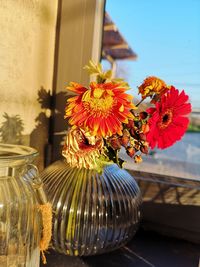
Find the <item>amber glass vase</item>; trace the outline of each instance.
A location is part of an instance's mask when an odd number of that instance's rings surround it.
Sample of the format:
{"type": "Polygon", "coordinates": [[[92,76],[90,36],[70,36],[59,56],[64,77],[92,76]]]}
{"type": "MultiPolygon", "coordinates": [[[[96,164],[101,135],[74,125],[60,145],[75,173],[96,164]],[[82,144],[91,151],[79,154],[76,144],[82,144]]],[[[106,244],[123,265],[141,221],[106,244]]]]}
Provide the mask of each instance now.
{"type": "Polygon", "coordinates": [[[54,248],[59,252],[71,255],[90,255],[107,252],[119,248],[132,238],[137,229],[140,217],[140,213],[139,209],[141,201],[141,195],[137,184],[132,176],[126,171],[113,164],[105,167],[102,174],[100,174],[94,170],[72,168],[64,161],[58,161],[46,168],[41,175],[46,192],[53,206],[53,225],[52,244],[54,248]]]}
{"type": "Polygon", "coordinates": [[[4,145],[0,144],[0,267],[39,267],[39,244],[41,232],[41,220],[37,204],[37,199],[35,194],[34,185],[37,181],[37,169],[32,163],[33,159],[37,156],[37,151],[29,147],[10,145],[4,145]]]}

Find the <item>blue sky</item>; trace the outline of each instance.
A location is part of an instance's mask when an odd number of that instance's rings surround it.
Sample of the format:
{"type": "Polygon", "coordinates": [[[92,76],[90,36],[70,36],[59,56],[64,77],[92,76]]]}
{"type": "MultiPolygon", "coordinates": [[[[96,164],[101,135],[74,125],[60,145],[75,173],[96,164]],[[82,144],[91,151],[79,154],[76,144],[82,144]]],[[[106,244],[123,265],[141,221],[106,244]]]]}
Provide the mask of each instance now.
{"type": "Polygon", "coordinates": [[[133,93],[135,95],[137,91],[136,87],[142,82],[145,77],[152,75],[157,76],[165,80],[168,84],[172,84],[179,89],[184,89],[190,96],[193,107],[200,107],[200,0],[123,0],[107,0],[106,9],[124,37],[132,48],[138,55],[137,61],[125,61],[121,62],[119,68],[125,69],[126,75],[132,88],[136,88],[133,93]]]}

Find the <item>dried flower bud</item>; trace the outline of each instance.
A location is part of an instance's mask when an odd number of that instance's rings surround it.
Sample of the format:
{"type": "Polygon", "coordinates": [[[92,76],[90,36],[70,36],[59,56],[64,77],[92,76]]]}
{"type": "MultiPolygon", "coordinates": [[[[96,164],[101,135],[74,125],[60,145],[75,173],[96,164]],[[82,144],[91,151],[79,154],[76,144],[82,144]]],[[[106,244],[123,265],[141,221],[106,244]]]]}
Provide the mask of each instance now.
{"type": "Polygon", "coordinates": [[[137,140],[135,143],[135,146],[134,146],[137,151],[141,150],[140,149],[140,144],[137,140]]]}
{"type": "Polygon", "coordinates": [[[139,113],[139,117],[141,120],[145,120],[148,116],[148,113],[144,111],[145,112],[141,112],[139,113]]]}
{"type": "Polygon", "coordinates": [[[140,138],[139,137],[134,128],[133,127],[130,131],[132,137],[134,137],[136,139],[140,138]]]}
{"type": "Polygon", "coordinates": [[[130,137],[128,136],[122,136],[120,140],[120,142],[122,146],[127,147],[127,146],[129,143],[130,137]]]}
{"type": "Polygon", "coordinates": [[[143,146],[145,146],[149,147],[149,143],[146,141],[142,141],[143,146]]]}
{"type": "Polygon", "coordinates": [[[145,154],[148,154],[148,146],[141,146],[140,151],[145,154]]]}
{"type": "Polygon", "coordinates": [[[144,134],[148,133],[150,129],[148,123],[147,124],[143,124],[142,127],[142,131],[144,134]]]}
{"type": "Polygon", "coordinates": [[[129,148],[128,146],[126,150],[127,154],[131,157],[133,157],[135,153],[135,149],[133,147],[129,146],[129,148]]]}
{"type": "Polygon", "coordinates": [[[126,125],[128,129],[130,129],[134,127],[134,121],[133,120],[129,120],[127,125],[126,125]]]}
{"type": "Polygon", "coordinates": [[[140,140],[145,141],[146,141],[146,135],[144,133],[140,133],[139,136],[140,140]]]}
{"type": "Polygon", "coordinates": [[[141,163],[142,161],[142,157],[140,155],[136,155],[134,158],[135,163],[141,163]]]}
{"type": "Polygon", "coordinates": [[[121,144],[119,138],[116,136],[114,136],[110,138],[109,141],[110,145],[114,150],[119,149],[121,148],[121,144]]]}

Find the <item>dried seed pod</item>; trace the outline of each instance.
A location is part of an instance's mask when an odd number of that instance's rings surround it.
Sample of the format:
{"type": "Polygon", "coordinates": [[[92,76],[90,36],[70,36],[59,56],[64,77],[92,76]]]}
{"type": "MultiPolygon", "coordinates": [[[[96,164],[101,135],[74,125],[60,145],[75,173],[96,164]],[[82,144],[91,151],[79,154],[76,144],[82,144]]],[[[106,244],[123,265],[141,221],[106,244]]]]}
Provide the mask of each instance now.
{"type": "Polygon", "coordinates": [[[141,146],[140,151],[145,154],[148,154],[148,146],[141,146]]]}
{"type": "Polygon", "coordinates": [[[134,159],[135,163],[141,163],[143,161],[141,156],[139,155],[135,155],[134,159]]]}
{"type": "Polygon", "coordinates": [[[136,132],[134,128],[131,128],[130,132],[132,137],[136,139],[140,138],[139,137],[139,136],[136,132]]]}
{"type": "Polygon", "coordinates": [[[141,120],[145,120],[148,116],[148,113],[144,111],[145,112],[141,112],[139,113],[139,117],[141,120]]]}
{"type": "Polygon", "coordinates": [[[134,121],[133,120],[129,120],[127,125],[125,126],[129,129],[130,129],[134,127],[134,121]]]}
{"type": "Polygon", "coordinates": [[[144,133],[140,133],[139,136],[140,140],[146,141],[146,135],[144,133]]]}
{"type": "Polygon", "coordinates": [[[121,144],[119,138],[120,137],[115,136],[113,138],[112,136],[109,140],[110,146],[115,150],[116,149],[120,149],[121,148],[121,144]]]}
{"type": "Polygon", "coordinates": [[[147,124],[143,124],[142,127],[142,131],[144,134],[148,133],[150,129],[148,123],[147,124]]]}
{"type": "Polygon", "coordinates": [[[135,153],[135,149],[133,147],[129,146],[129,148],[128,146],[126,150],[127,154],[131,157],[133,157],[135,153]]]}
{"type": "Polygon", "coordinates": [[[140,145],[141,147],[140,142],[136,141],[135,141],[134,149],[135,148],[138,152],[140,149],[140,145]]]}
{"type": "Polygon", "coordinates": [[[128,136],[123,136],[120,138],[120,142],[122,146],[127,147],[129,143],[130,139],[130,137],[128,136]]]}

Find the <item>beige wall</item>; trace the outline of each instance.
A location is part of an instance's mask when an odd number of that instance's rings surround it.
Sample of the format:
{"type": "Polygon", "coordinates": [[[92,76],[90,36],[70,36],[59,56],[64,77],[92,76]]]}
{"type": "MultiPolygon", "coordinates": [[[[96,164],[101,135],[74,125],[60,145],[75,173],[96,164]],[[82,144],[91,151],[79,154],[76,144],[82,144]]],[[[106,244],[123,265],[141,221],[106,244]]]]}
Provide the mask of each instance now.
{"type": "Polygon", "coordinates": [[[36,125],[35,119],[41,110],[40,105],[37,100],[38,96],[38,91],[42,86],[46,89],[52,89],[53,70],[55,29],[57,13],[57,0],[5,0],[0,2],[0,125],[3,121],[2,114],[6,111],[10,116],[19,114],[24,123],[24,129],[23,134],[30,134],[36,125]]]}
{"type": "Polygon", "coordinates": [[[47,111],[50,93],[52,90],[52,86],[54,66],[54,58],[55,36],[57,17],[57,10],[58,0],[4,0],[0,2],[0,136],[0,142],[28,145],[36,148],[39,152],[40,156],[37,162],[40,169],[42,169],[46,158],[45,153],[45,147],[48,142],[49,126],[49,120],[47,116],[47,111]],[[23,131],[17,136],[17,131],[20,127],[20,119],[23,124],[23,131]],[[5,112],[8,114],[7,118],[2,117],[5,112]],[[4,127],[6,123],[7,127],[4,127]]]}

